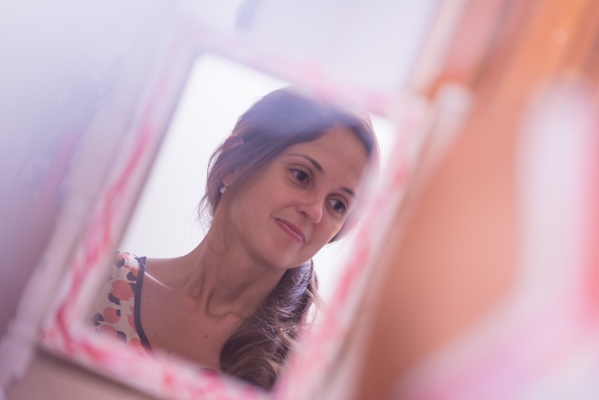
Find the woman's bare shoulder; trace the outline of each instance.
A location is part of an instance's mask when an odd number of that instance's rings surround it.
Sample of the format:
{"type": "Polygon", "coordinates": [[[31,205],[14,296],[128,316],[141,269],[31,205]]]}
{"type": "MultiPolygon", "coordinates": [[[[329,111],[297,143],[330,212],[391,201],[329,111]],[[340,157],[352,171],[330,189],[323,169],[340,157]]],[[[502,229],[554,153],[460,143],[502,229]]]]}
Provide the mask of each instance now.
{"type": "Polygon", "coordinates": [[[185,255],[184,257],[170,258],[150,258],[146,260],[146,273],[159,282],[173,289],[178,289],[184,285],[192,271],[194,267],[191,263],[187,262],[185,255]]]}

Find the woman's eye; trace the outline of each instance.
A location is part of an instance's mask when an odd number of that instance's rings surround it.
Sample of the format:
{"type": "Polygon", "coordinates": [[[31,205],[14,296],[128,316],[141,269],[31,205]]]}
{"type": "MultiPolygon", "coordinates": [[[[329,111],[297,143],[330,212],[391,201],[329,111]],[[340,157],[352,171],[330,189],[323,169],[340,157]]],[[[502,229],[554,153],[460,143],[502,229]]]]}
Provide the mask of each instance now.
{"type": "Polygon", "coordinates": [[[292,169],[291,171],[298,181],[302,182],[303,183],[307,183],[309,179],[309,175],[305,172],[301,170],[296,169],[292,169]]]}
{"type": "Polygon", "coordinates": [[[346,205],[342,202],[338,200],[334,199],[330,199],[329,201],[331,205],[336,212],[340,214],[344,213],[346,210],[346,205]]]}

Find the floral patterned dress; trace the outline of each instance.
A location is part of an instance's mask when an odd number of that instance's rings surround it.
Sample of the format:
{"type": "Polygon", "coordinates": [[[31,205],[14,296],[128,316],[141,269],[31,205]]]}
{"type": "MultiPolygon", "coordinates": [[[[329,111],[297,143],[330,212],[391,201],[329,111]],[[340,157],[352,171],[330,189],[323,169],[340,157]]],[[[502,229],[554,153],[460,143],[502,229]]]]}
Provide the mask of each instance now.
{"type": "Polygon", "coordinates": [[[93,312],[91,319],[93,323],[95,332],[108,335],[128,346],[133,346],[143,353],[153,354],[150,345],[141,325],[140,313],[142,285],[146,267],[146,257],[137,257],[131,253],[122,252],[117,254],[116,258],[113,264],[109,280],[103,287],[94,305],[93,312]]]}

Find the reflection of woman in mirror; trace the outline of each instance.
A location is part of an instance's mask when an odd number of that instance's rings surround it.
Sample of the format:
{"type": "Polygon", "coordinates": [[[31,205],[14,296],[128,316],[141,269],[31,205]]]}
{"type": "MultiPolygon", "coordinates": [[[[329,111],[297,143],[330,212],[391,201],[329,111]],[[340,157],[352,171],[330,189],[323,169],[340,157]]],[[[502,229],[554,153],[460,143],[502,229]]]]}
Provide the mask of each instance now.
{"type": "Polygon", "coordinates": [[[148,259],[123,253],[119,254],[111,278],[98,300],[93,317],[97,330],[111,333],[123,342],[150,353],[156,348],[188,358],[213,369],[231,374],[266,388],[271,388],[284,365],[289,349],[304,327],[308,311],[315,298],[317,283],[312,258],[324,245],[340,237],[347,229],[346,222],[357,201],[361,176],[370,156],[377,157],[376,144],[370,122],[298,95],[287,89],[281,89],[266,95],[239,118],[232,134],[212,156],[208,173],[207,190],[201,206],[211,215],[211,223],[206,236],[193,251],[182,257],[170,259],[148,259]]]}

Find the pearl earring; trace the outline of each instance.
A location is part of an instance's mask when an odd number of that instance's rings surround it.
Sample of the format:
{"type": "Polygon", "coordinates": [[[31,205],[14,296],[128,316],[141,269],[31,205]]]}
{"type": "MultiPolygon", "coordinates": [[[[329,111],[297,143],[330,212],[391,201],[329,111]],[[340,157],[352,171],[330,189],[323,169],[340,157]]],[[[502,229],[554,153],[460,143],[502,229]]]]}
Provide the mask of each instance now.
{"type": "Polygon", "coordinates": [[[220,193],[223,194],[227,191],[227,186],[228,185],[224,184],[225,185],[220,188],[220,193]]]}

